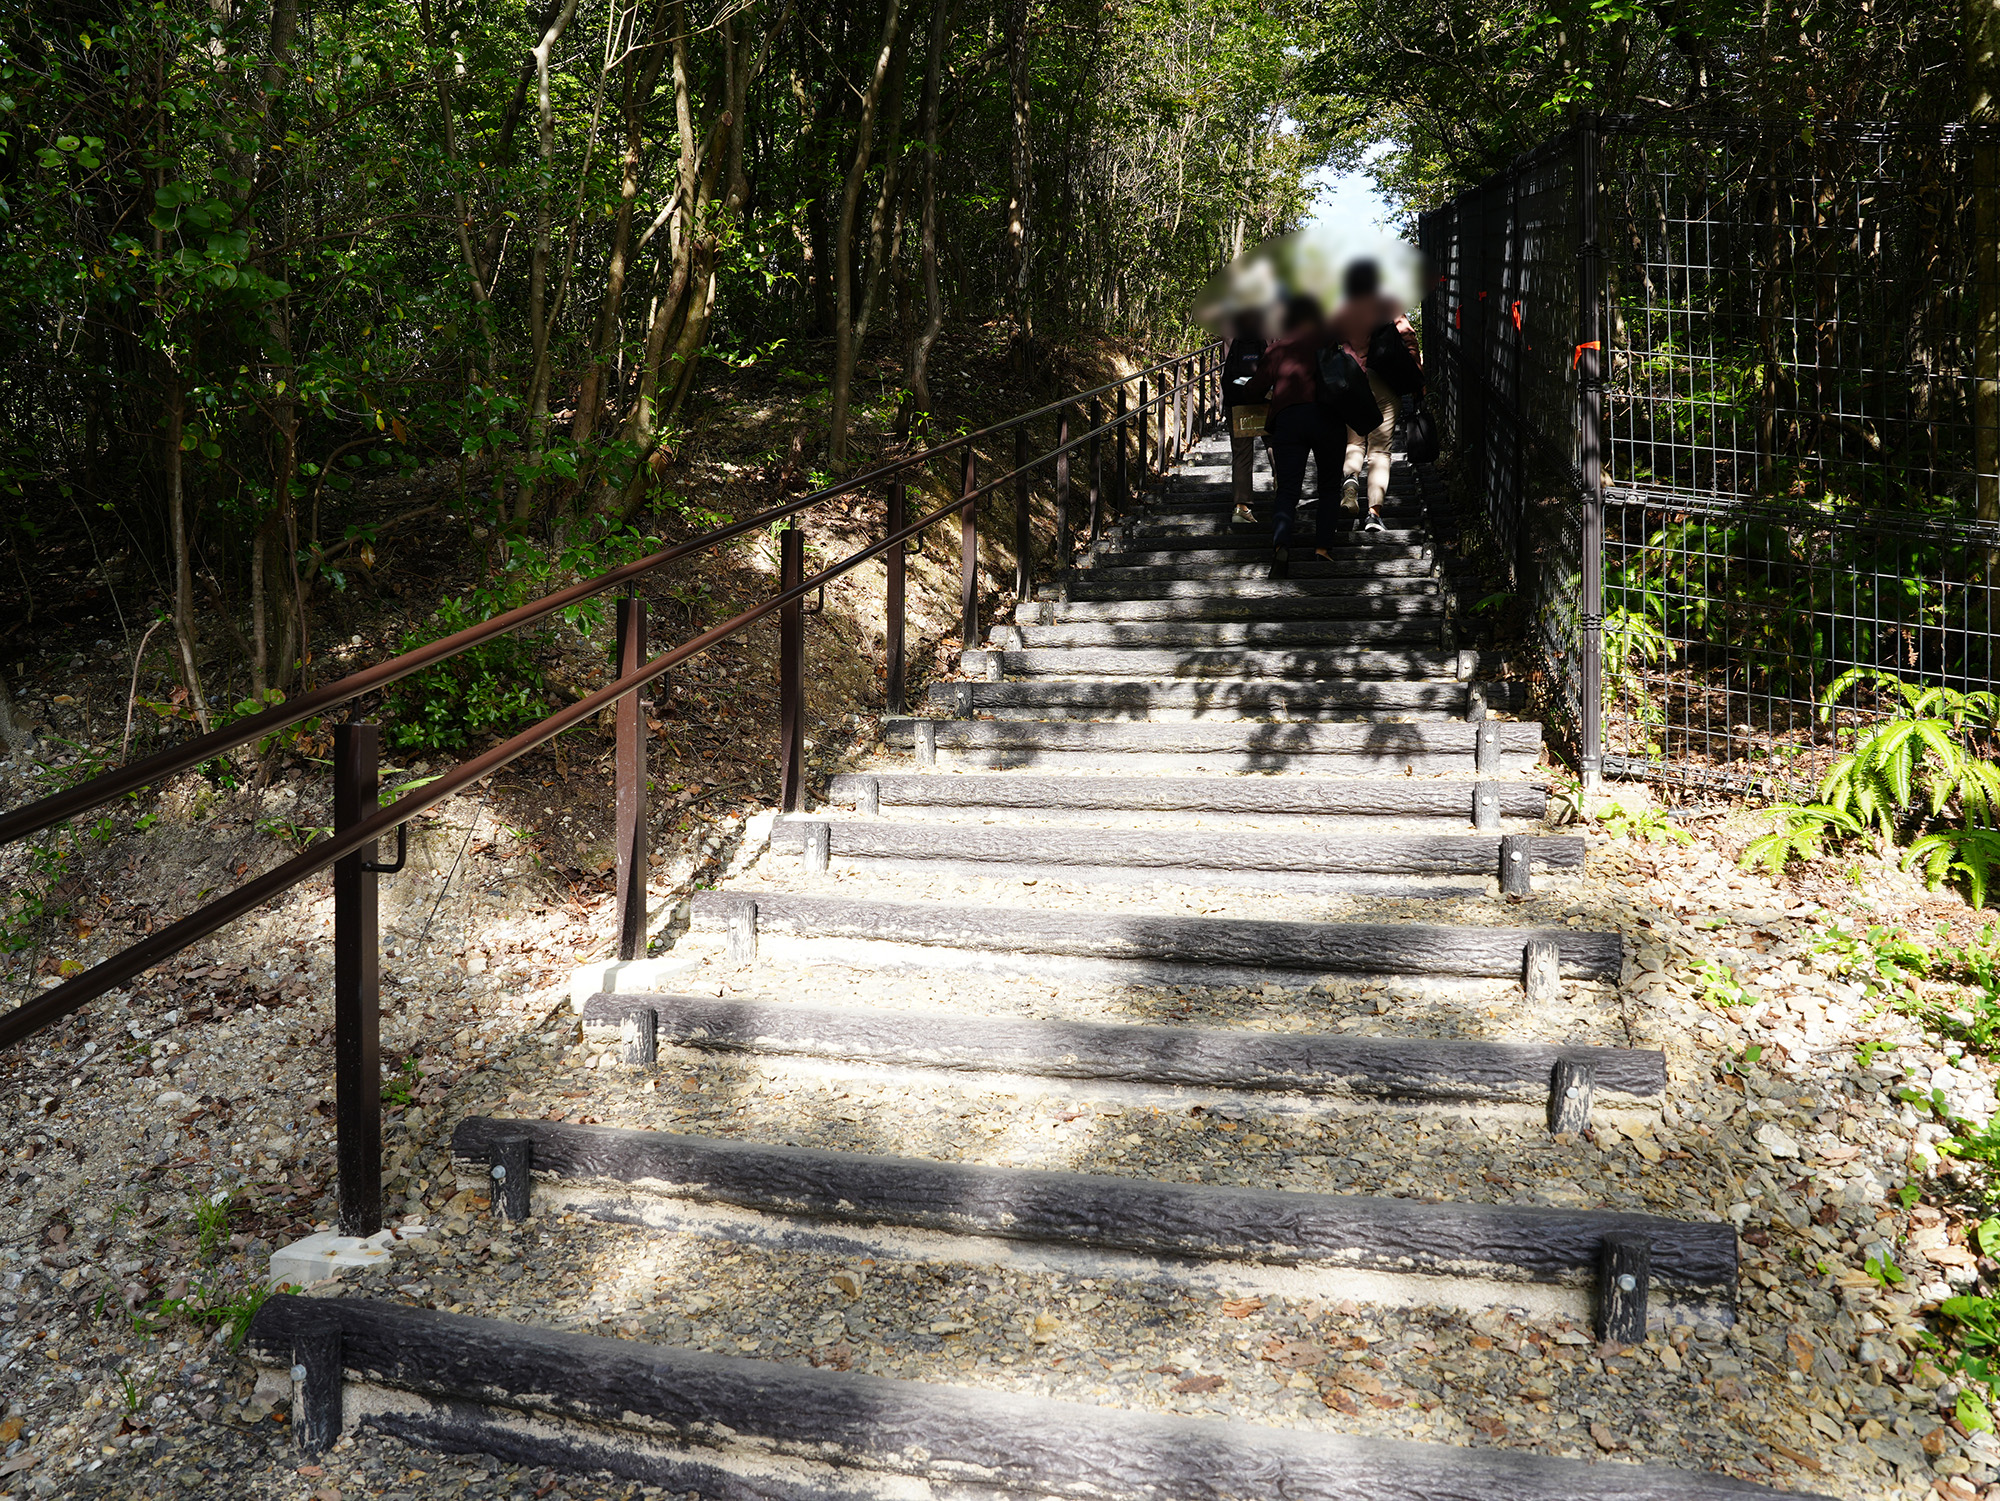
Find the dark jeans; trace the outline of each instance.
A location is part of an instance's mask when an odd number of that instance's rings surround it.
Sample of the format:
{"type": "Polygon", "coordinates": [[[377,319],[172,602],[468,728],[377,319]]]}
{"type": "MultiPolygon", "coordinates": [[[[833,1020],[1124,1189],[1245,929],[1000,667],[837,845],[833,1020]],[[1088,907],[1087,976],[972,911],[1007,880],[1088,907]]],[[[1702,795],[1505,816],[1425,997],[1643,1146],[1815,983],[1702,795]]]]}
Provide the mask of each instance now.
{"type": "Polygon", "coordinates": [[[1340,424],[1325,420],[1317,402],[1290,406],[1277,413],[1268,424],[1268,439],[1274,476],[1274,547],[1290,546],[1309,453],[1316,458],[1320,492],[1314,515],[1314,546],[1324,545],[1332,537],[1337,521],[1329,512],[1337,507],[1346,433],[1340,424]]]}

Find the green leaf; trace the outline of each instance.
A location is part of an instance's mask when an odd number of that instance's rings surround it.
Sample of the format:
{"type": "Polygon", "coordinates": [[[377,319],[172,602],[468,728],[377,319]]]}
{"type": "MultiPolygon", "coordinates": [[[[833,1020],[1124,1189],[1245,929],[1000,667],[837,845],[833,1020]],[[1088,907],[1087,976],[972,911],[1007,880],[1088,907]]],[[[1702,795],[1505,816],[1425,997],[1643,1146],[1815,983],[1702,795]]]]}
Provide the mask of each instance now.
{"type": "Polygon", "coordinates": [[[1974,1235],[1982,1253],[1990,1256],[2000,1253],[2000,1216],[1989,1216],[1976,1227],[1974,1235]]]}
{"type": "Polygon", "coordinates": [[[1994,1420],[1985,1403],[1978,1394],[1968,1388],[1960,1393],[1956,1401],[1954,1414],[1957,1420],[1968,1432],[1992,1434],[1995,1430],[1994,1420]]]}

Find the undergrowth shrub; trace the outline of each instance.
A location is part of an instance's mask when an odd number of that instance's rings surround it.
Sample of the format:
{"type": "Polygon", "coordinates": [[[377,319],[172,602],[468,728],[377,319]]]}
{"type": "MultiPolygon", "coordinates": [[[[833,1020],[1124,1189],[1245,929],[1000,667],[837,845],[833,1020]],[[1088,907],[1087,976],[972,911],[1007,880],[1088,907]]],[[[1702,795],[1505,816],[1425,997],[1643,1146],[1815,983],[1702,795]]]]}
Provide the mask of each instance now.
{"type": "MultiPolygon", "coordinates": [[[[537,653],[552,641],[555,621],[589,632],[604,623],[607,602],[601,596],[567,608],[544,620],[468,650],[392,686],[385,694],[388,742],[401,750],[457,753],[485,737],[508,734],[548,714],[555,705],[555,695],[537,653]]],[[[589,577],[646,555],[658,545],[631,528],[620,527],[598,536],[580,535],[554,551],[541,547],[516,527],[494,546],[495,563],[487,578],[464,596],[445,600],[422,629],[405,634],[398,649],[406,652],[517,608],[575,578],[589,577]]]]}
{"type": "Polygon", "coordinates": [[[1852,746],[1826,771],[1813,803],[1780,803],[1772,809],[1773,831],[1750,842],[1743,863],[1762,865],[1775,877],[1791,859],[1816,859],[1827,843],[1872,836],[1885,853],[1896,843],[1904,844],[1903,868],[1919,870],[1933,890],[1948,881],[1961,883],[1971,904],[1982,907],[2000,875],[2000,768],[1986,753],[2000,724],[2000,698],[1989,692],[1964,693],[1947,687],[1911,683],[1878,669],[1856,668],[1841,675],[1822,696],[1821,716],[1830,721],[1840,698],[1859,684],[1871,683],[1891,700],[1889,716],[1854,730],[1852,746]]]}

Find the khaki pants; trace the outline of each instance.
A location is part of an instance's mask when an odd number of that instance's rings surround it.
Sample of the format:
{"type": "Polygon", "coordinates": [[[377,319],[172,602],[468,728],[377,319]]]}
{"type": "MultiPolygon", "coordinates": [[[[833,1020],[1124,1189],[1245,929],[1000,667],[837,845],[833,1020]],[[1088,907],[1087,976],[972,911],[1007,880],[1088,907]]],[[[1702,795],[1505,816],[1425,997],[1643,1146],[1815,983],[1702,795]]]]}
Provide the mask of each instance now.
{"type": "Polygon", "coordinates": [[[1364,436],[1350,428],[1347,432],[1347,445],[1342,468],[1343,479],[1360,477],[1366,471],[1367,506],[1370,511],[1378,510],[1386,494],[1391,464],[1391,447],[1400,400],[1374,373],[1369,372],[1370,391],[1382,411],[1382,422],[1375,430],[1364,436]]]}
{"type": "Polygon", "coordinates": [[[1255,451],[1259,439],[1255,436],[1241,437],[1231,435],[1231,447],[1233,504],[1248,506],[1252,500],[1255,451]]]}

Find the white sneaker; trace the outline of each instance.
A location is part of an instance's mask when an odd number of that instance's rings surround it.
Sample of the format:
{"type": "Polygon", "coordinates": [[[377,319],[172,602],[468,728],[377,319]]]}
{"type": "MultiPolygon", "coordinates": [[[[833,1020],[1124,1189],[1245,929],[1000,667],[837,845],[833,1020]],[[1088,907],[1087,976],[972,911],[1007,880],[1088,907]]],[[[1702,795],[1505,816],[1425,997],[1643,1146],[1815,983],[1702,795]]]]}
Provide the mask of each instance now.
{"type": "Polygon", "coordinates": [[[1341,499],[1341,509],[1351,514],[1360,510],[1360,490],[1358,478],[1348,477],[1343,480],[1341,499]]]}
{"type": "Polygon", "coordinates": [[[1364,525],[1363,530],[1367,532],[1381,532],[1385,531],[1385,525],[1379,515],[1371,512],[1364,525]]]}

